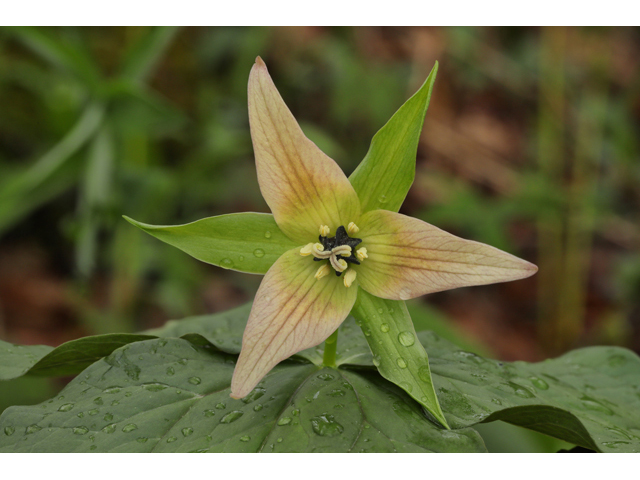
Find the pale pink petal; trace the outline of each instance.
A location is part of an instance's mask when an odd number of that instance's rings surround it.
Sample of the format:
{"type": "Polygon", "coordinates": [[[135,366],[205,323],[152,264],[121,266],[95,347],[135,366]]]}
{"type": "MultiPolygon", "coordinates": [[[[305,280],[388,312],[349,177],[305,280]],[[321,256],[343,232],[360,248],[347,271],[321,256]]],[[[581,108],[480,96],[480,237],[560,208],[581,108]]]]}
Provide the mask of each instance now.
{"type": "Polygon", "coordinates": [[[355,191],[338,165],[305,136],[278,92],[263,61],[258,57],[251,71],[248,90],[249,116],[260,189],[280,228],[289,238],[302,244],[314,241],[321,225],[328,225],[334,234],[338,226],[358,221],[360,204],[355,191]]]}
{"type": "Polygon", "coordinates": [[[349,313],[355,301],[357,293],[357,283],[348,288],[344,286],[343,279],[338,277],[333,273],[318,280],[314,276],[322,262],[314,262],[312,258],[300,256],[299,249],[293,249],[281,256],[266,274],[257,293],[243,337],[242,349],[234,373],[231,386],[231,397],[241,398],[247,395],[264,376],[279,362],[304,349],[318,345],[331,335],[344,320],[349,313]]]}
{"type": "Polygon", "coordinates": [[[359,237],[363,240],[361,245],[367,249],[368,257],[356,268],[360,286],[371,294],[382,298],[404,300],[426,294],[465,286],[480,285],[510,281],[529,277],[537,271],[537,266],[493,247],[477,242],[459,238],[418,219],[385,210],[375,210],[361,216],[359,237]]]}

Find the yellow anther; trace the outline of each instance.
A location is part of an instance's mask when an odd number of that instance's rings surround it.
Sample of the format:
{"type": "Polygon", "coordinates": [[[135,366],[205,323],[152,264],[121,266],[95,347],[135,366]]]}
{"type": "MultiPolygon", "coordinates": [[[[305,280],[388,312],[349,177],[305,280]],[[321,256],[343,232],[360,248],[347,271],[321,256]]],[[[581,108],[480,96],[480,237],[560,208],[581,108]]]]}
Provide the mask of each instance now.
{"type": "Polygon", "coordinates": [[[314,245],[313,243],[309,243],[300,249],[300,255],[305,256],[311,255],[313,251],[313,247],[314,245]]]}
{"type": "Polygon", "coordinates": [[[343,281],[345,286],[347,288],[351,286],[354,281],[356,277],[357,273],[354,269],[349,269],[344,275],[343,281]]]}
{"type": "Polygon", "coordinates": [[[348,225],[347,230],[348,235],[351,236],[352,236],[358,233],[360,229],[357,226],[354,222],[350,222],[348,225]]]}
{"type": "Polygon", "coordinates": [[[319,267],[315,275],[313,276],[318,280],[327,275],[331,272],[331,269],[328,264],[324,263],[321,267],[319,267]]]}
{"type": "Polygon", "coordinates": [[[315,256],[313,257],[325,259],[330,257],[332,252],[328,251],[324,251],[324,246],[320,243],[314,243],[311,248],[311,253],[315,256]]]}
{"type": "Polygon", "coordinates": [[[364,247],[360,247],[356,252],[356,257],[359,261],[363,261],[364,259],[368,258],[367,251],[368,250],[364,247]]]}
{"type": "Polygon", "coordinates": [[[330,230],[329,226],[325,225],[321,225],[319,228],[319,234],[324,237],[326,237],[330,234],[330,230]]]}
{"type": "Polygon", "coordinates": [[[331,251],[331,253],[335,255],[339,255],[347,257],[351,255],[352,249],[349,245],[340,245],[342,246],[334,247],[331,251]]]}
{"type": "Polygon", "coordinates": [[[348,265],[346,261],[343,259],[337,259],[336,255],[331,255],[330,258],[330,262],[332,267],[338,272],[342,272],[347,269],[348,265]]]}

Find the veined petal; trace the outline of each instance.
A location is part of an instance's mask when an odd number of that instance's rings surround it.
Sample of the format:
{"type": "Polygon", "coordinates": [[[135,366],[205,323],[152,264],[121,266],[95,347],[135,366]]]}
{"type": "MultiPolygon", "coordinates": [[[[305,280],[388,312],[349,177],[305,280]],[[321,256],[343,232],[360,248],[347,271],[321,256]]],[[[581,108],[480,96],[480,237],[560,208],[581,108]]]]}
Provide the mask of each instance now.
{"type": "Polygon", "coordinates": [[[405,300],[429,293],[466,286],[489,284],[510,281],[529,277],[538,270],[535,265],[493,247],[477,242],[459,238],[418,219],[385,210],[376,210],[364,214],[360,221],[362,245],[367,248],[368,257],[357,269],[360,286],[373,295],[388,299],[405,300]]]}
{"type": "Polygon", "coordinates": [[[306,137],[279,94],[263,61],[258,57],[251,71],[248,90],[249,117],[260,189],[280,228],[290,239],[303,244],[318,236],[318,230],[321,225],[328,225],[333,233],[339,226],[358,221],[360,206],[357,194],[338,165],[306,137]]]}
{"type": "Polygon", "coordinates": [[[349,314],[357,295],[357,283],[346,289],[343,283],[343,279],[331,274],[319,279],[314,278],[319,265],[308,257],[301,256],[298,249],[293,249],[281,256],[266,274],[258,290],[243,337],[242,348],[233,376],[231,388],[233,398],[241,398],[247,395],[255,386],[277,363],[302,350],[318,345],[332,334],[349,314]]]}

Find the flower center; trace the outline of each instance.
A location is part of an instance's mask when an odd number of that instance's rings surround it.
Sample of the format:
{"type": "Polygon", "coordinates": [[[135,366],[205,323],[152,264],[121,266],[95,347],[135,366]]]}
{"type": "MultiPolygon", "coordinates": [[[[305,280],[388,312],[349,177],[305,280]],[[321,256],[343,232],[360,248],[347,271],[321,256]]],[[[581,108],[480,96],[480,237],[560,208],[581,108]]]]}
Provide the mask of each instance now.
{"type": "MultiPolygon", "coordinates": [[[[349,235],[355,235],[360,230],[352,221],[347,228],[343,226],[338,227],[335,236],[331,237],[329,227],[325,225],[320,226],[319,231],[319,243],[311,243],[301,248],[300,253],[303,256],[314,255],[314,261],[321,261],[328,260],[328,263],[323,264],[315,274],[315,278],[319,279],[329,274],[332,267],[338,277],[348,269],[349,263],[359,265],[367,256],[367,250],[363,246],[356,251],[354,248],[360,244],[362,240],[349,235]]],[[[356,272],[351,269],[346,272],[344,279],[344,283],[346,287],[351,286],[356,276],[356,272]]]]}

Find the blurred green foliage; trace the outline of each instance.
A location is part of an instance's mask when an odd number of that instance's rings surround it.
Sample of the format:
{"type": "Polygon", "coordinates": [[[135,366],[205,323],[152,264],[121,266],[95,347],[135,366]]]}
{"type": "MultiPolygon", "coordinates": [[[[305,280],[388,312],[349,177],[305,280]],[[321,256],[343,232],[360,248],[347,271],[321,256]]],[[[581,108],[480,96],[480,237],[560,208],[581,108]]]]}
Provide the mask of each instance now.
{"type": "MultiPolygon", "coordinates": [[[[638,31],[633,29],[431,28],[7,28],[0,31],[0,246],[35,242],[49,252],[76,294],[77,318],[89,333],[135,330],[156,318],[178,317],[229,306],[221,298],[207,299],[206,285],[225,286],[223,296],[248,300],[260,279],[210,270],[136,231],[119,217],[123,214],[155,224],[176,224],[231,211],[268,211],[257,186],[246,109],[246,81],[256,54],[264,58],[281,93],[308,135],[350,174],[367,151],[372,136],[422,82],[437,59],[441,67],[418,156],[417,179],[403,210],[455,233],[503,248],[540,264],[536,297],[514,299],[506,308],[520,305],[517,318],[537,325],[544,352],[553,354],[578,344],[605,341],[639,347],[638,264],[640,189],[638,113],[640,82],[637,65],[638,31]]],[[[446,304],[448,293],[432,298],[446,304]]]]}

